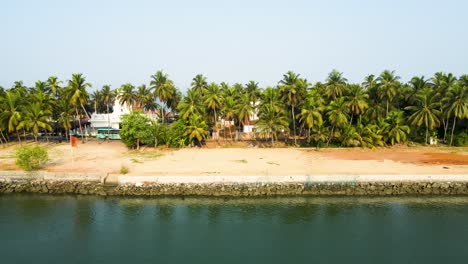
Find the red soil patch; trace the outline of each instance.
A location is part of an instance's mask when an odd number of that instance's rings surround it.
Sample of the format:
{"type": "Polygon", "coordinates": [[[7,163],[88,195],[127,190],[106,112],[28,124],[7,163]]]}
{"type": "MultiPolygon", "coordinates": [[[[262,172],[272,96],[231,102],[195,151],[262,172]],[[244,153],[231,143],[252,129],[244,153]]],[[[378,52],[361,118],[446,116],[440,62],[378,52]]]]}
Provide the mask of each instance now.
{"type": "Polygon", "coordinates": [[[459,165],[468,165],[468,152],[453,153],[438,149],[433,149],[421,147],[421,148],[412,149],[408,148],[395,148],[371,150],[367,149],[325,149],[321,152],[323,155],[335,158],[347,160],[390,160],[399,162],[421,164],[436,164],[459,165]]]}

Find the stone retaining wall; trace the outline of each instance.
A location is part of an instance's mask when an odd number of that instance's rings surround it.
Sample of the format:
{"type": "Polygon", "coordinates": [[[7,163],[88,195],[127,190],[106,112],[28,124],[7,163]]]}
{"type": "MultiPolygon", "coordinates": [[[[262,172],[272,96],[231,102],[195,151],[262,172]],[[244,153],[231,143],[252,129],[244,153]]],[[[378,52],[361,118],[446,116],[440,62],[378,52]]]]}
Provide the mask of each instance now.
{"type": "Polygon", "coordinates": [[[161,183],[128,184],[112,185],[103,184],[99,181],[44,180],[40,179],[22,179],[0,178],[0,193],[37,193],[60,194],[85,194],[105,196],[110,195],[151,196],[228,196],[232,197],[253,196],[314,196],[341,195],[345,196],[362,195],[372,195],[377,196],[388,195],[468,195],[468,182],[327,182],[315,183],[311,182],[301,183],[245,183],[241,184],[231,183],[177,183],[173,184],[161,183]]]}

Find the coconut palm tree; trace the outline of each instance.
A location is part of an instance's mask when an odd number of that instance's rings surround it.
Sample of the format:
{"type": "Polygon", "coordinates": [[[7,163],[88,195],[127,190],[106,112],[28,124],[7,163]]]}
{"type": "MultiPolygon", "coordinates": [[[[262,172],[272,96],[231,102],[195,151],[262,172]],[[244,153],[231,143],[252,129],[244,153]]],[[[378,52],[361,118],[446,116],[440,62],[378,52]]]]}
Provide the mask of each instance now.
{"type": "Polygon", "coordinates": [[[51,91],[51,92],[54,96],[56,99],[58,96],[58,92],[61,87],[60,88],[60,84],[63,82],[59,80],[58,77],[51,75],[53,76],[49,76],[49,77],[47,80],[47,84],[51,91]]]}
{"type": "Polygon", "coordinates": [[[330,72],[326,81],[326,93],[327,97],[331,100],[335,100],[338,97],[342,96],[345,92],[347,79],[343,77],[343,73],[340,72],[335,69],[330,72]]]}
{"type": "Polygon", "coordinates": [[[386,115],[384,116],[387,116],[389,111],[389,105],[392,100],[396,96],[399,84],[400,84],[398,80],[400,79],[400,77],[396,75],[394,71],[384,70],[378,78],[378,90],[377,92],[379,97],[386,100],[386,115]]]}
{"type": "Polygon", "coordinates": [[[167,74],[165,74],[161,71],[157,71],[154,75],[151,76],[152,79],[150,83],[152,89],[154,89],[154,93],[155,97],[159,99],[159,100],[163,105],[161,118],[162,116],[162,122],[163,124],[165,120],[164,109],[164,105],[168,106],[167,105],[167,102],[174,96],[175,90],[176,90],[172,80],[169,79],[167,74]]]}
{"type": "Polygon", "coordinates": [[[349,109],[348,105],[347,105],[344,97],[340,97],[330,103],[327,108],[327,113],[328,119],[332,127],[331,132],[327,143],[327,147],[334,135],[335,129],[336,128],[341,128],[345,126],[348,122],[349,114],[348,116],[349,109]]]}
{"type": "Polygon", "coordinates": [[[202,98],[200,94],[195,90],[190,88],[187,92],[186,96],[182,99],[177,107],[177,109],[179,113],[180,118],[186,121],[190,120],[190,116],[194,115],[203,116],[204,114],[204,110],[202,98]]]}
{"type": "Polygon", "coordinates": [[[445,98],[443,98],[442,103],[447,110],[446,114],[447,118],[451,118],[453,115],[453,123],[451,132],[450,145],[451,146],[453,142],[453,136],[457,119],[461,119],[468,118],[468,86],[464,86],[461,81],[449,89],[445,98]]]}
{"type": "Polygon", "coordinates": [[[251,122],[251,117],[254,112],[254,108],[250,102],[250,96],[247,94],[242,94],[239,99],[237,107],[235,111],[237,114],[237,119],[242,125],[249,124],[250,120],[251,122]]]}
{"type": "MultiPolygon", "coordinates": [[[[81,122],[78,111],[78,106],[81,106],[86,116],[89,118],[89,116],[84,106],[87,102],[89,97],[89,93],[85,89],[92,86],[90,83],[86,82],[86,78],[80,73],[77,74],[72,74],[72,79],[68,81],[68,90],[70,103],[75,109],[76,117],[79,123],[80,129],[81,131],[81,122]]],[[[83,133],[80,134],[83,140],[83,133]]]]}
{"type": "Polygon", "coordinates": [[[259,109],[261,112],[263,108],[267,107],[271,107],[275,109],[275,111],[282,111],[284,110],[284,106],[283,102],[280,98],[279,88],[268,87],[261,93],[260,105],[259,109]]]}
{"type": "MultiPolygon", "coordinates": [[[[236,110],[237,102],[234,98],[233,96],[226,96],[225,98],[224,96],[224,101],[222,105],[222,109],[221,110],[223,114],[223,118],[228,121],[232,122],[236,116],[236,110]]],[[[231,129],[232,125],[230,125],[229,127],[229,131],[231,138],[231,142],[232,140],[232,133],[231,129]]],[[[226,135],[224,135],[225,140],[226,139],[226,135]]],[[[224,130],[225,132],[225,127],[224,130]]]]}
{"type": "Polygon", "coordinates": [[[21,142],[19,135],[18,129],[18,125],[22,119],[21,104],[20,95],[15,92],[11,91],[7,91],[2,101],[2,108],[1,106],[2,111],[0,114],[0,121],[9,133],[15,131],[17,135],[18,141],[21,142]]]}
{"type": "Polygon", "coordinates": [[[121,86],[118,91],[118,95],[117,96],[120,104],[123,105],[125,102],[128,106],[132,111],[137,99],[136,97],[135,88],[132,84],[128,83],[126,83],[121,86]]]}
{"type": "Polygon", "coordinates": [[[340,135],[340,143],[342,147],[355,147],[360,145],[361,141],[361,139],[359,133],[357,132],[356,131],[355,127],[348,124],[343,127],[342,133],[340,135]]]}
{"type": "Polygon", "coordinates": [[[25,128],[32,131],[36,143],[38,141],[37,138],[39,131],[41,128],[52,132],[52,128],[50,124],[52,112],[46,109],[43,109],[39,103],[31,103],[33,104],[28,104],[24,110],[25,113],[22,120],[18,123],[18,129],[25,128]]]}
{"type": "Polygon", "coordinates": [[[70,105],[67,100],[60,100],[56,103],[60,113],[57,120],[58,125],[65,130],[65,135],[68,140],[68,133],[72,126],[70,122],[73,118],[74,113],[73,109],[70,105]]]}
{"type": "Polygon", "coordinates": [[[323,122],[321,111],[324,109],[322,104],[320,95],[318,94],[316,90],[311,90],[308,94],[304,104],[302,106],[301,112],[298,116],[300,121],[308,128],[308,140],[310,143],[311,134],[310,132],[313,127],[318,126],[322,126],[323,122]]]}
{"type": "Polygon", "coordinates": [[[197,74],[192,80],[191,84],[191,88],[196,92],[203,96],[205,91],[208,87],[208,85],[207,78],[201,74],[197,74]]]}
{"type": "Polygon", "coordinates": [[[359,120],[355,127],[356,128],[356,132],[358,135],[357,139],[359,142],[359,146],[367,148],[373,148],[377,146],[384,146],[385,144],[383,140],[382,130],[376,125],[374,124],[369,124],[365,125],[361,122],[360,118],[359,120]]]}
{"type": "Polygon", "coordinates": [[[184,136],[188,136],[190,141],[194,142],[195,139],[199,145],[201,145],[201,143],[208,135],[207,127],[208,127],[206,124],[198,114],[194,114],[190,116],[184,135],[184,136]]]}
{"type": "Polygon", "coordinates": [[[296,132],[295,111],[295,107],[300,104],[301,104],[305,97],[308,86],[308,84],[306,80],[299,78],[300,75],[295,73],[291,71],[289,71],[283,75],[283,79],[279,81],[279,86],[281,99],[290,107],[292,117],[293,125],[294,141],[297,145],[296,132]]]}
{"type": "Polygon", "coordinates": [[[148,110],[150,105],[154,100],[153,101],[154,96],[149,88],[144,84],[138,86],[137,89],[135,96],[135,104],[137,109],[144,110],[148,110]]]}
{"type": "Polygon", "coordinates": [[[410,127],[405,124],[405,119],[402,111],[391,111],[386,119],[386,124],[384,130],[386,141],[393,145],[396,143],[405,142],[410,132],[410,127]]]}
{"type": "Polygon", "coordinates": [[[321,144],[327,141],[328,139],[328,132],[329,134],[327,127],[324,127],[323,124],[312,129],[312,132],[311,137],[314,142],[316,142],[316,149],[318,150],[321,144]]]}
{"type": "Polygon", "coordinates": [[[368,105],[367,101],[369,97],[365,90],[362,89],[360,85],[354,84],[353,85],[349,85],[348,92],[349,90],[349,94],[347,97],[347,103],[351,114],[350,123],[351,125],[353,120],[354,115],[358,115],[363,114],[368,107],[368,105]]]}
{"type": "Polygon", "coordinates": [[[250,100],[254,107],[255,108],[259,99],[261,94],[261,90],[259,87],[258,82],[256,82],[251,80],[245,85],[245,89],[248,94],[249,94],[250,100]]]}
{"type": "Polygon", "coordinates": [[[219,86],[215,83],[211,83],[208,87],[205,92],[204,98],[204,102],[207,108],[214,114],[214,123],[215,127],[218,120],[217,117],[217,112],[221,109],[223,100],[221,90],[220,92],[219,86]]]}
{"type": "Polygon", "coordinates": [[[274,143],[274,138],[278,139],[278,133],[288,131],[288,121],[286,117],[282,111],[278,111],[272,107],[265,107],[259,114],[259,119],[255,123],[257,131],[264,135],[270,135],[271,139],[272,147],[274,143]]]}
{"type": "Polygon", "coordinates": [[[94,106],[94,113],[99,113],[98,109],[98,105],[101,105],[102,101],[102,96],[101,91],[97,90],[91,93],[91,101],[94,106]]]}
{"type": "Polygon", "coordinates": [[[412,113],[408,120],[409,120],[411,125],[418,127],[424,126],[426,128],[425,137],[425,143],[429,142],[428,141],[428,130],[433,129],[439,126],[440,122],[438,117],[441,113],[439,109],[440,109],[440,102],[437,100],[439,99],[437,95],[433,95],[431,90],[424,89],[416,95],[415,105],[411,106],[405,107],[406,110],[412,111],[412,113]]]}

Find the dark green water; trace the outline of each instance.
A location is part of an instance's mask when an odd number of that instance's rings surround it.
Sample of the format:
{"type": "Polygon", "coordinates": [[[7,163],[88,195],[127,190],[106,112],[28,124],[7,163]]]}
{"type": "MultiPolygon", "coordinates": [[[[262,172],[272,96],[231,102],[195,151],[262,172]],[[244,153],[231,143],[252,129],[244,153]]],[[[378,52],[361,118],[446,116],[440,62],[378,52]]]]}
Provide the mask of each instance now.
{"type": "Polygon", "coordinates": [[[157,199],[78,197],[70,196],[4,195],[0,199],[0,263],[468,263],[468,197],[436,198],[306,198],[240,199],[230,200],[202,198],[171,198],[157,199]]]}

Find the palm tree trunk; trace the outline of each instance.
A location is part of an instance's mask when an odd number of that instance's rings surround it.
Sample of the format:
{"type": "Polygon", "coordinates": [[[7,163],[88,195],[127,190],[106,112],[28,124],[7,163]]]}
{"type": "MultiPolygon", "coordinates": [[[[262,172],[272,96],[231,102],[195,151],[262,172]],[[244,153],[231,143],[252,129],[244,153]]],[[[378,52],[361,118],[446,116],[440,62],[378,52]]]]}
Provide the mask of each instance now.
{"type": "MultiPolygon", "coordinates": [[[[232,127],[232,122],[230,122],[229,130],[231,141],[232,143],[233,139],[231,127],[232,127]]],[[[230,121],[232,121],[231,119],[230,121]]]]}
{"type": "Polygon", "coordinates": [[[223,123],[223,130],[224,144],[226,144],[226,122],[224,118],[223,123]]]}
{"type": "Polygon", "coordinates": [[[297,145],[296,134],[295,120],[294,109],[294,105],[292,105],[292,111],[293,125],[294,139],[295,145],[297,145]]]}
{"type": "Polygon", "coordinates": [[[428,142],[428,128],[426,125],[426,131],[425,135],[426,139],[425,140],[425,144],[429,143],[428,142]]]}
{"type": "Polygon", "coordinates": [[[137,139],[137,150],[139,150],[139,139],[137,139]]]}
{"type": "MultiPolygon", "coordinates": [[[[77,107],[75,107],[76,115],[77,120],[78,118],[79,127],[82,140],[83,144],[84,143],[83,132],[82,134],[81,125],[81,121],[79,117],[77,107]]],[[[76,132],[76,128],[75,126],[75,130],[76,132]]],[[[77,123],[73,124],[76,125],[76,124],[77,123]]]]}
{"type": "Polygon", "coordinates": [[[333,124],[332,128],[329,138],[327,142],[327,148],[329,145],[330,141],[331,141],[334,129],[335,126],[333,124]]]}
{"type": "Polygon", "coordinates": [[[165,122],[164,107],[163,105],[161,108],[161,112],[162,124],[166,123],[165,122]]]}
{"type": "Polygon", "coordinates": [[[446,136],[449,123],[449,122],[448,118],[446,121],[445,118],[441,119],[443,120],[444,132],[444,138],[443,140],[445,144],[446,142],[446,136]]]}
{"type": "Polygon", "coordinates": [[[19,142],[21,143],[20,135],[19,134],[18,130],[16,130],[17,137],[19,142]]]}
{"type": "Polygon", "coordinates": [[[453,124],[451,133],[450,146],[452,146],[453,138],[454,130],[456,122],[456,116],[454,116],[453,124]]]}
{"type": "Polygon", "coordinates": [[[388,116],[389,102],[388,98],[386,101],[386,118],[388,116]]]}
{"type": "Polygon", "coordinates": [[[82,103],[80,103],[81,106],[87,118],[91,118],[90,117],[87,112],[82,103]]]}
{"type": "Polygon", "coordinates": [[[0,135],[1,135],[5,143],[9,142],[8,141],[4,135],[3,131],[0,131],[0,135]]]}

